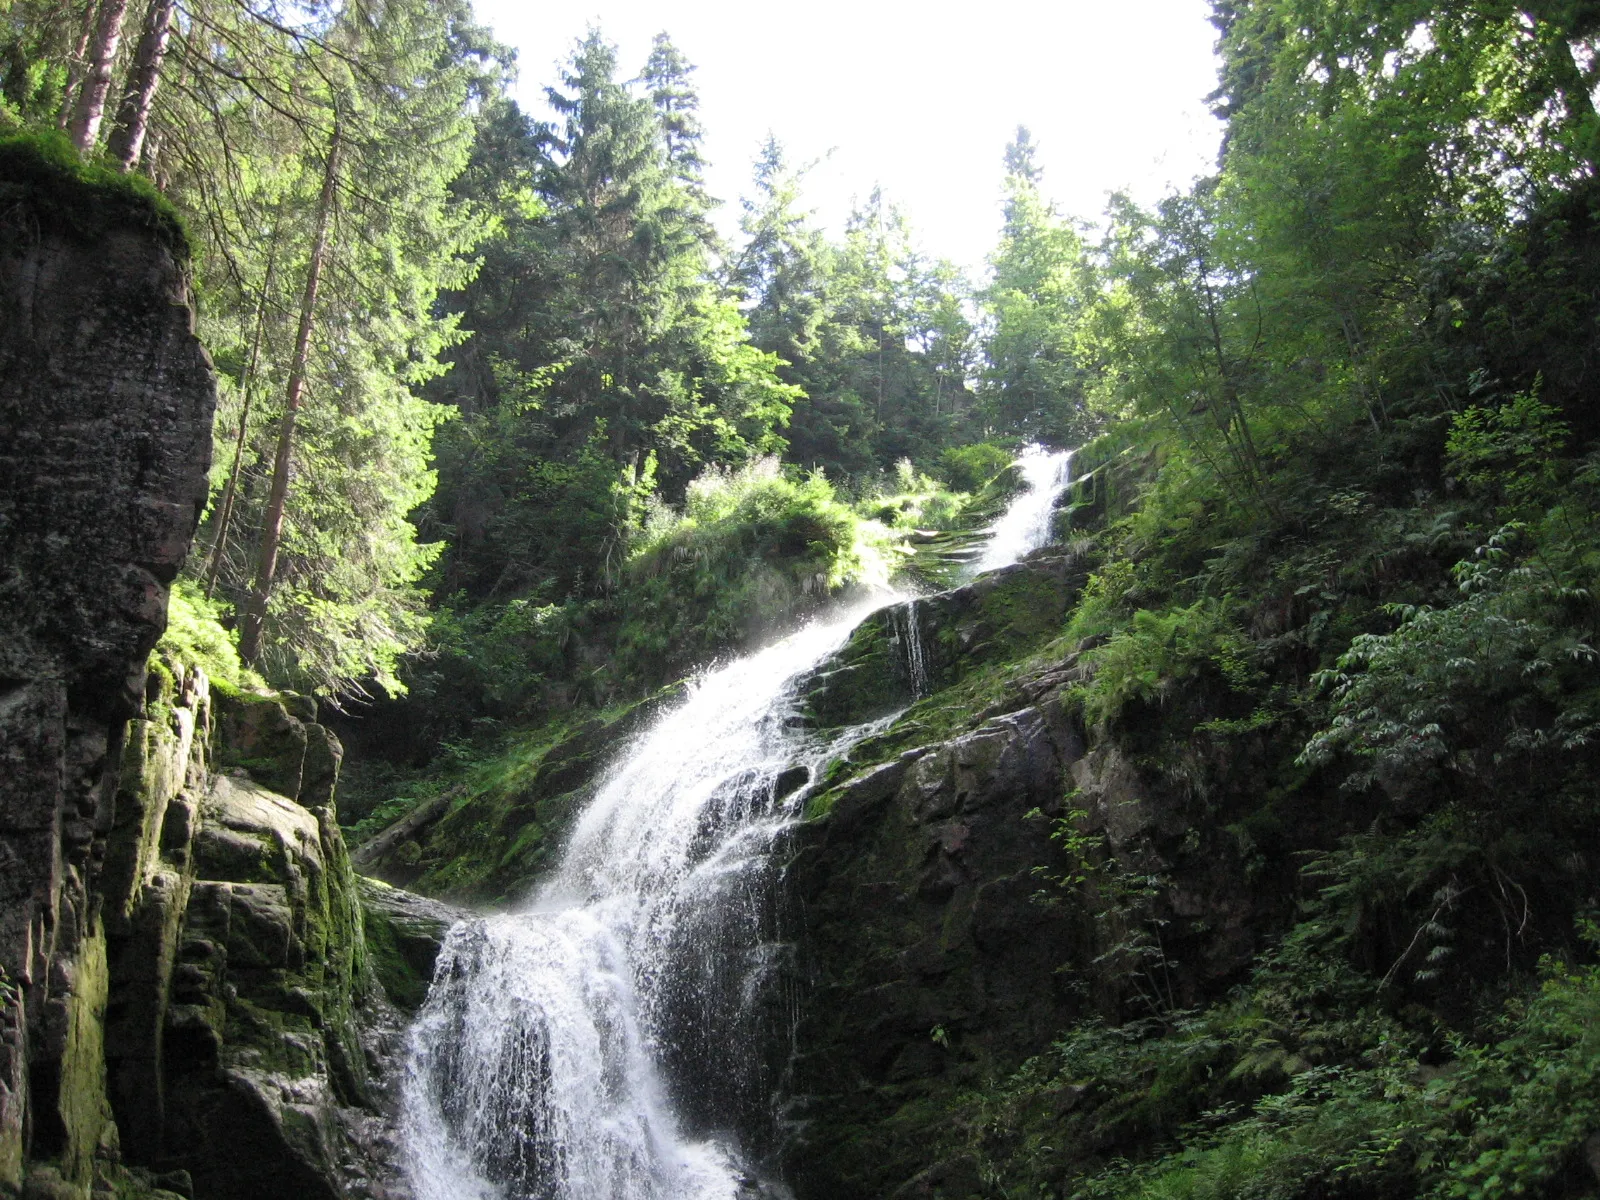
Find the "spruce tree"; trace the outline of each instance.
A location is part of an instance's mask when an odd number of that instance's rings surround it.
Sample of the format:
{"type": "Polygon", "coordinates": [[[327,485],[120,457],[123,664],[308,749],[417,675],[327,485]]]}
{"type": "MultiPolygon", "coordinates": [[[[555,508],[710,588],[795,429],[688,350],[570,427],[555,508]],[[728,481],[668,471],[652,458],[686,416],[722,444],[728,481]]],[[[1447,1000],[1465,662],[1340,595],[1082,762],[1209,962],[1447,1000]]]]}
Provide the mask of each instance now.
{"type": "Polygon", "coordinates": [[[992,280],[981,296],[987,320],[981,393],[984,417],[994,432],[1073,445],[1085,438],[1091,427],[1075,348],[1084,300],[1082,276],[1083,250],[1077,234],[1043,195],[1034,144],[1026,128],[1020,127],[1005,153],[1004,222],[999,245],[990,260],[992,280]]]}

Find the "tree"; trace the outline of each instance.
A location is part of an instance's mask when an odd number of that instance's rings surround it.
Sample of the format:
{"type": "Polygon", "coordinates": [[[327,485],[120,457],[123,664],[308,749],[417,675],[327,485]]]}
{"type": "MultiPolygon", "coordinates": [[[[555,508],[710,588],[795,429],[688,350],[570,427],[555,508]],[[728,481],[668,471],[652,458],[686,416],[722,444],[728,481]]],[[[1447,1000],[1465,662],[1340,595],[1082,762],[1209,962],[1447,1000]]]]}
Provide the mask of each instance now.
{"type": "Polygon", "coordinates": [[[827,246],[821,231],[812,226],[810,215],[798,209],[805,169],[790,169],[778,140],[769,134],[755,162],[754,196],[743,199],[740,227],[746,241],[732,265],[731,279],[742,294],[753,341],[762,348],[778,355],[788,367],[803,362],[814,353],[827,307],[826,280],[829,267],[827,246]]]}
{"type": "Polygon", "coordinates": [[[311,340],[322,276],[327,261],[330,231],[338,188],[339,159],[343,148],[340,116],[336,106],[324,158],[311,247],[300,302],[298,325],[290,364],[267,504],[260,537],[259,562],[241,627],[239,646],[241,662],[251,666],[260,655],[262,635],[276,575],[294,445],[295,424],[305,392],[311,340]]]}
{"type": "MultiPolygon", "coordinates": [[[[700,209],[702,215],[714,205],[704,191],[704,163],[701,152],[702,130],[698,114],[699,100],[690,78],[695,69],[664,32],[656,34],[641,79],[656,113],[670,171],[693,205],[700,209]]],[[[715,236],[707,222],[701,233],[708,241],[715,236]]]]}
{"type": "Polygon", "coordinates": [[[1079,238],[1042,194],[1034,144],[1027,129],[1021,126],[1005,152],[1004,215],[1000,244],[991,258],[992,281],[981,297],[987,317],[981,397],[985,418],[996,431],[1022,437],[1073,445],[1085,440],[1094,426],[1084,399],[1075,343],[1084,298],[1083,251],[1079,238]]]}
{"type": "Polygon", "coordinates": [[[176,0],[151,0],[116,118],[116,125],[108,147],[110,154],[126,170],[132,170],[139,161],[148,129],[150,117],[170,38],[176,0]]]}
{"type": "Polygon", "coordinates": [[[69,97],[72,104],[69,132],[74,143],[82,153],[88,154],[96,145],[108,95],[110,91],[128,0],[100,0],[91,37],[87,46],[87,56],[83,79],[75,94],[69,97]]]}
{"type": "Polygon", "coordinates": [[[210,523],[212,570],[223,595],[242,600],[241,653],[280,682],[334,694],[376,684],[395,689],[397,657],[418,644],[426,624],[418,581],[438,549],[421,545],[407,515],[433,488],[428,446],[440,413],[414,390],[443,368],[438,354],[460,337],[454,320],[434,311],[439,289],[464,286],[473,268],[465,255],[484,227],[471,205],[451,196],[449,185],[464,164],[472,130],[469,102],[491,85],[494,53],[458,5],[392,3],[348,7],[327,27],[269,38],[247,29],[218,70],[204,70],[194,42],[177,39],[187,79],[154,114],[173,195],[198,208],[204,244],[201,284],[216,300],[205,317],[205,331],[229,383],[220,434],[231,444],[222,504],[210,523]],[[229,62],[251,63],[261,74],[236,90],[218,85],[229,62]],[[227,138],[221,162],[192,132],[207,121],[227,138]],[[252,545],[253,570],[226,552],[252,545]],[[167,121],[189,117],[176,139],[167,121]]]}
{"type": "Polygon", "coordinates": [[[666,38],[657,38],[644,74],[633,84],[620,81],[614,49],[595,31],[577,45],[551,101],[560,119],[553,127],[534,126],[513,109],[485,110],[479,136],[489,139],[462,181],[474,197],[513,196],[498,237],[487,246],[484,270],[459,298],[462,323],[475,337],[458,357],[468,369],[436,394],[460,404],[463,416],[441,432],[441,493],[426,522],[454,539],[441,575],[473,599],[520,594],[557,602],[604,593],[607,568],[628,538],[639,492],[657,486],[674,499],[706,463],[736,464],[782,446],[777,433],[796,394],[777,377],[775,358],[750,342],[743,314],[714,278],[707,201],[699,187],[697,102],[688,81],[691,69],[666,38]]]}

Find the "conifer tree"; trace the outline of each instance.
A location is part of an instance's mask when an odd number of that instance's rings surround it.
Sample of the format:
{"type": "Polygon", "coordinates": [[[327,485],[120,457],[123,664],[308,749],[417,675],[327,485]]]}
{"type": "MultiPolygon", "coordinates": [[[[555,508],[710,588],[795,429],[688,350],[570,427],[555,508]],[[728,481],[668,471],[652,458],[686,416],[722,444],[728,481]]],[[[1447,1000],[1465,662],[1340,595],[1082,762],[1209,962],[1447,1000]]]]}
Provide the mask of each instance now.
{"type": "Polygon", "coordinates": [[[171,24],[176,8],[176,0],[151,0],[147,12],[116,116],[116,126],[108,146],[111,156],[126,170],[132,170],[139,161],[147,134],[152,107],[164,64],[171,33],[171,24]]]}
{"type": "Polygon", "coordinates": [[[91,37],[88,42],[82,82],[70,100],[72,113],[69,124],[70,137],[81,153],[90,153],[97,143],[107,100],[112,88],[114,68],[121,39],[128,0],[99,0],[91,37]]]}
{"type": "Polygon", "coordinates": [[[701,150],[703,133],[698,113],[699,98],[690,78],[695,68],[664,32],[656,35],[641,78],[658,118],[670,172],[693,204],[703,211],[713,204],[705,194],[704,163],[701,150]]]}
{"type": "Polygon", "coordinates": [[[1035,146],[1027,129],[1020,127],[1005,153],[1004,220],[999,247],[991,257],[992,281],[982,296],[987,318],[981,396],[986,421],[998,432],[1071,444],[1087,436],[1091,424],[1084,398],[1075,345],[1083,301],[1080,266],[1083,260],[1081,241],[1042,193],[1035,146]]]}
{"type": "Polygon", "coordinates": [[[730,271],[735,285],[743,293],[752,338],[759,347],[777,354],[791,368],[814,354],[827,306],[828,247],[821,231],[813,226],[809,215],[798,208],[804,171],[789,168],[778,139],[769,134],[755,162],[754,196],[742,200],[741,230],[746,240],[730,271]]]}

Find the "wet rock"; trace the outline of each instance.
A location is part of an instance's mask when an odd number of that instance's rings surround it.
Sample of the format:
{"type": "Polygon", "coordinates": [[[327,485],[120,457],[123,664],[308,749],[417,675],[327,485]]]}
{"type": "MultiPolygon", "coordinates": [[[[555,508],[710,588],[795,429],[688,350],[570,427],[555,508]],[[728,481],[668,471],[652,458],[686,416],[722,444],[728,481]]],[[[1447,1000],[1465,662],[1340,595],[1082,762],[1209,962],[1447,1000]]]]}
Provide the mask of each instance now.
{"type": "Polygon", "coordinates": [[[845,646],[803,683],[805,718],[815,728],[833,728],[866,723],[905,707],[921,696],[948,687],[988,664],[1013,658],[1057,633],[1088,576],[1088,565],[1071,555],[1046,550],[1018,564],[985,575],[964,587],[884,608],[861,623],[845,646]]]}
{"type": "MultiPolygon", "coordinates": [[[[896,1110],[944,1087],[974,1086],[983,1063],[1014,1062],[1046,1043],[1063,1018],[1060,965],[1084,954],[1082,931],[1072,914],[1033,903],[1038,886],[1029,868],[1052,858],[1049,822],[1026,816],[1032,810],[1059,813],[1071,767],[1084,753],[1081,736],[1055,702],[1022,709],[967,732],[864,770],[815,799],[810,820],[798,830],[786,884],[799,917],[808,988],[796,1034],[795,1082],[800,1133],[788,1163],[799,1196],[884,1196],[915,1173],[926,1138],[859,1135],[864,1128],[893,1129],[896,1110]]],[[[965,1195],[919,1189],[939,1182],[924,1173],[895,1195],[965,1195]]]]}
{"type": "Polygon", "coordinates": [[[185,1050],[165,1060],[161,1166],[178,1166],[192,1174],[198,1194],[249,1197],[363,1195],[394,1169],[371,1157],[393,1151],[384,1137],[399,1020],[371,976],[361,933],[363,918],[356,881],[329,809],[305,807],[243,776],[218,776],[202,802],[192,859],[195,875],[182,927],[165,1034],[168,1044],[185,1050]]]}
{"type": "Polygon", "coordinates": [[[358,881],[367,947],[377,978],[390,1000],[404,1011],[415,1012],[425,998],[445,935],[453,924],[472,915],[469,911],[393,887],[378,880],[362,877],[358,881]]]}

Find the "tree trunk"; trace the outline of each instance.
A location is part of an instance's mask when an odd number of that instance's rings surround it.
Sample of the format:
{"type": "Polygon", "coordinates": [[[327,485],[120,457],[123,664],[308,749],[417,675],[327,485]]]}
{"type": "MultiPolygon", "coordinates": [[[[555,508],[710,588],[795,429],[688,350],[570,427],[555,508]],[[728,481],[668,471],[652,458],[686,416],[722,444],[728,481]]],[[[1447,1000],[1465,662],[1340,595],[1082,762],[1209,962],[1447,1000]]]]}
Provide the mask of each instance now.
{"type": "Polygon", "coordinates": [[[247,432],[252,395],[251,388],[255,381],[276,264],[279,226],[275,224],[264,280],[258,306],[257,318],[250,356],[241,383],[242,403],[239,428],[229,480],[226,486],[218,519],[217,531],[208,565],[206,595],[209,600],[217,583],[226,547],[242,465],[242,454],[247,432]]]}
{"type": "Polygon", "coordinates": [[[68,75],[63,90],[61,106],[58,119],[58,128],[65,132],[70,128],[78,93],[83,81],[89,45],[94,32],[97,7],[95,0],[84,0],[79,35],[74,44],[68,63],[68,75]]]}
{"type": "Polygon", "coordinates": [[[264,624],[273,585],[283,524],[295,421],[304,394],[306,370],[317,295],[328,246],[329,231],[336,192],[338,162],[341,148],[341,132],[337,112],[328,150],[317,211],[314,237],[303,295],[296,339],[286,391],[285,405],[270,488],[255,583],[241,627],[239,651],[242,662],[252,665],[259,655],[264,624]]]}
{"type": "Polygon", "coordinates": [[[70,131],[71,139],[82,154],[89,154],[96,146],[112,76],[128,0],[103,0],[89,51],[86,74],[78,94],[70,131]]]}
{"type": "Polygon", "coordinates": [[[151,111],[170,37],[175,0],[151,0],[108,148],[111,154],[127,172],[139,163],[151,111]]]}

